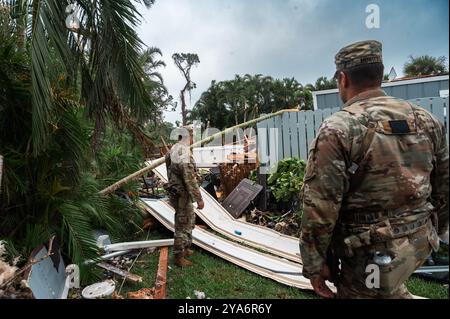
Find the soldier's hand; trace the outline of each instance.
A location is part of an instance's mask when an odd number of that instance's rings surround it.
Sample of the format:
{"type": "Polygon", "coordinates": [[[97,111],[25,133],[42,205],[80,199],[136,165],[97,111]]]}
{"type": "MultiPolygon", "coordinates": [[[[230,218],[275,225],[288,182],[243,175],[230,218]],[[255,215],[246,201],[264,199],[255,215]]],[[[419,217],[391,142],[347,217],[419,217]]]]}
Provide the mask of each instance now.
{"type": "Polygon", "coordinates": [[[326,280],[330,278],[331,273],[329,268],[326,264],[323,267],[320,275],[313,276],[310,281],[315,293],[322,297],[327,299],[331,299],[335,297],[334,293],[332,292],[326,284],[326,280]]]}
{"type": "Polygon", "coordinates": [[[204,201],[203,200],[199,200],[201,201],[197,202],[197,206],[199,207],[196,207],[200,210],[202,210],[204,207],[204,201]]]}

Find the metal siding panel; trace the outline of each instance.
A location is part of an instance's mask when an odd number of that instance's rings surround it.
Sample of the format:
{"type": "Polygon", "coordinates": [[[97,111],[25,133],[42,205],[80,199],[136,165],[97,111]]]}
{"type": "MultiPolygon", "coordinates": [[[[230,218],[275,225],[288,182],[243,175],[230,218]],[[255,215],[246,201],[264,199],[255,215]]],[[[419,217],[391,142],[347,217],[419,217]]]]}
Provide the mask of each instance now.
{"type": "Polygon", "coordinates": [[[431,103],[431,110],[434,115],[444,124],[445,123],[444,108],[444,102],[442,98],[438,98],[434,99],[430,99],[431,103]]]}
{"type": "Polygon", "coordinates": [[[326,97],[326,108],[330,108],[334,106],[335,104],[334,105],[335,99],[334,94],[327,94],[326,97]]]}
{"type": "Polygon", "coordinates": [[[322,109],[327,107],[326,104],[326,96],[324,95],[318,95],[317,98],[317,109],[322,109]]]}
{"type": "Polygon", "coordinates": [[[423,84],[419,83],[417,84],[408,84],[407,87],[407,98],[404,99],[409,99],[422,98],[424,97],[423,92],[423,84]]]}
{"type": "Polygon", "coordinates": [[[283,158],[291,157],[291,140],[290,125],[290,121],[289,114],[292,112],[287,112],[282,114],[282,130],[283,150],[283,158]]]}
{"type": "Polygon", "coordinates": [[[311,144],[315,136],[314,117],[314,112],[310,111],[306,111],[305,114],[306,112],[306,139],[308,147],[308,151],[309,151],[309,147],[311,144]]]}
{"type": "Polygon", "coordinates": [[[298,115],[298,121],[297,128],[299,140],[299,147],[300,159],[305,160],[307,160],[308,152],[308,148],[306,132],[306,112],[299,112],[298,115]]]}
{"type": "Polygon", "coordinates": [[[384,87],[386,88],[382,88],[386,93],[386,94],[390,96],[394,96],[393,87],[384,87]]]}
{"type": "Polygon", "coordinates": [[[298,122],[298,114],[300,114],[300,112],[290,112],[289,115],[289,123],[291,138],[291,152],[292,152],[291,156],[294,157],[299,158],[300,156],[299,149],[298,126],[297,128],[298,122]]]}
{"type": "Polygon", "coordinates": [[[342,102],[340,98],[339,93],[334,93],[330,94],[330,99],[329,103],[328,108],[333,108],[342,105],[342,102]]]}
{"type": "Polygon", "coordinates": [[[406,99],[408,98],[407,93],[407,89],[405,85],[401,85],[393,87],[392,86],[391,94],[387,94],[398,98],[404,99],[406,99]]]}
{"type": "Polygon", "coordinates": [[[423,97],[439,97],[439,91],[440,83],[438,82],[426,82],[428,83],[423,83],[423,97]]]}

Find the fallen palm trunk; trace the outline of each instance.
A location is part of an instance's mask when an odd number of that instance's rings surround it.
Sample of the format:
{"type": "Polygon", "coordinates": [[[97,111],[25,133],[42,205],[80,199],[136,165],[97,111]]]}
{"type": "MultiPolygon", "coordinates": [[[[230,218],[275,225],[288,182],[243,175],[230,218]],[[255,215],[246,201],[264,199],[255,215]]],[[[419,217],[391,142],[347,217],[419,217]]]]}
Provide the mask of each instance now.
{"type": "MultiPolygon", "coordinates": [[[[287,285],[303,289],[311,289],[310,281],[302,276],[302,266],[296,263],[274,256],[266,254],[230,241],[215,235],[196,226],[193,231],[193,242],[198,246],[226,260],[255,273],[287,285]]],[[[141,209],[149,213],[170,230],[174,232],[174,212],[172,207],[164,201],[158,200],[141,199],[138,205],[141,209]]]]}
{"type": "MultiPolygon", "coordinates": [[[[191,145],[191,149],[213,141],[217,138],[225,135],[232,132],[237,129],[249,127],[252,125],[265,120],[282,114],[286,112],[291,112],[295,110],[282,110],[275,113],[264,116],[235,126],[227,129],[223,131],[212,135],[202,140],[191,145]]],[[[151,171],[159,165],[164,163],[164,157],[152,163],[152,165],[144,168],[128,176],[108,187],[101,191],[99,194],[104,196],[112,193],[124,185],[139,178],[147,173],[151,171]]]]}
{"type": "MultiPolygon", "coordinates": [[[[205,203],[204,210],[199,210],[195,209],[196,214],[211,228],[215,231],[229,238],[276,255],[296,262],[301,263],[298,238],[293,237],[282,234],[266,227],[261,226],[235,219],[230,213],[207,192],[201,187],[201,193],[205,203]]],[[[153,170],[158,177],[163,181],[167,182],[167,171],[164,164],[157,167],[153,170]]],[[[148,162],[148,165],[153,166],[153,162],[148,162]]]]}

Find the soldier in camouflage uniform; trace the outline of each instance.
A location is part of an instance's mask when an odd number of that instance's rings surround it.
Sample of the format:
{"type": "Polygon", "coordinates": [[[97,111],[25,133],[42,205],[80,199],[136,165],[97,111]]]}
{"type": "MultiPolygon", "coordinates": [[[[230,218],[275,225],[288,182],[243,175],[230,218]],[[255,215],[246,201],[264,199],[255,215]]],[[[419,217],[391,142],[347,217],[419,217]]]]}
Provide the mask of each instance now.
{"type": "Polygon", "coordinates": [[[404,284],[413,272],[422,265],[432,251],[439,249],[439,238],[448,232],[449,157],[444,125],[424,109],[400,99],[388,96],[381,89],[384,67],[382,61],[382,44],[376,41],[363,41],[343,48],[336,56],[336,76],[341,97],[345,104],[342,109],[324,122],[310,148],[302,195],[304,209],[300,242],[304,276],[310,279],[316,293],[326,298],[335,297],[325,282],[329,280],[336,285],[338,298],[412,298],[404,284]]]}
{"type": "Polygon", "coordinates": [[[203,209],[204,205],[197,180],[197,171],[190,147],[192,143],[192,131],[182,127],[179,131],[179,142],[175,144],[166,156],[166,163],[168,175],[168,183],[166,187],[171,205],[175,208],[175,225],[174,246],[173,250],[174,254],[174,264],[184,268],[193,265],[186,257],[191,256],[194,252],[189,248],[192,244],[192,231],[195,225],[195,215],[192,202],[196,201],[199,209],[203,209]]]}

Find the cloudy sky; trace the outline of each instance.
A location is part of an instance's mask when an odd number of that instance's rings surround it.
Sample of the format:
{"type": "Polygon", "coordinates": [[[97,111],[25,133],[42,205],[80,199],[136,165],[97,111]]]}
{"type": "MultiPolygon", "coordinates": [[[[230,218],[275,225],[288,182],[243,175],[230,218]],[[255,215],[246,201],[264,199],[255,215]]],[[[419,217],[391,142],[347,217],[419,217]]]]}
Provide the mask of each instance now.
{"type": "MultiPolygon", "coordinates": [[[[158,0],[150,10],[140,8],[144,20],[138,32],[146,45],[158,47],[162,50],[167,67],[161,71],[170,93],[177,98],[184,83],[181,75],[172,62],[171,55],[176,52],[198,53],[201,63],[191,74],[198,87],[192,94],[192,106],[213,80],[231,80],[235,74],[263,74],[277,78],[294,77],[303,84],[312,83],[320,76],[332,77],[334,70],[334,55],[342,47],[358,40],[373,39],[381,41],[384,47],[384,60],[387,72],[394,66],[400,76],[402,67],[409,55],[429,54],[435,56],[449,56],[449,0],[261,0],[158,0]],[[366,28],[366,7],[373,3],[380,7],[380,29],[370,29],[366,28]]],[[[173,122],[181,119],[178,106],[177,112],[165,112],[166,121],[173,122]]]]}

